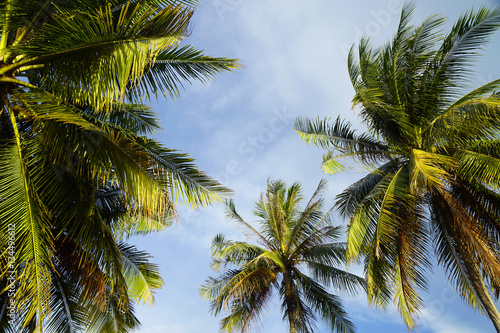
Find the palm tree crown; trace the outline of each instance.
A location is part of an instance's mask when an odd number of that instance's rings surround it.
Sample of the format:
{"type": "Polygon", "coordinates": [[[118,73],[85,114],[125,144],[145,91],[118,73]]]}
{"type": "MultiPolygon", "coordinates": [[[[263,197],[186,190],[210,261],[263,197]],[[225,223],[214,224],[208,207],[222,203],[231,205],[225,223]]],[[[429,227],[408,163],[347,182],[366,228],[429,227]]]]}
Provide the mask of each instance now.
{"type": "Polygon", "coordinates": [[[413,328],[422,302],[417,290],[427,287],[426,272],[430,265],[431,248],[435,252],[438,261],[445,269],[450,280],[468,303],[485,311],[500,332],[500,315],[492,299],[497,298],[500,291],[500,266],[498,242],[500,238],[500,142],[499,138],[500,100],[497,91],[500,80],[493,81],[471,91],[465,90],[472,77],[471,65],[477,55],[476,51],[500,25],[500,9],[483,9],[466,12],[445,36],[438,29],[446,20],[437,16],[430,17],[417,27],[409,24],[414,5],[410,4],[404,7],[396,34],[389,44],[373,49],[367,39],[362,39],[356,52],[352,47],[348,60],[348,70],[355,90],[354,105],[360,109],[359,115],[368,128],[368,133],[357,134],[349,123],[338,118],[334,121],[298,119],[295,127],[303,139],[328,150],[322,166],[327,173],[334,173],[346,169],[339,159],[347,157],[363,163],[372,171],[338,195],[336,205],[342,215],[349,218],[347,255],[351,260],[364,255],[369,299],[377,305],[385,305],[393,298],[408,327],[413,328]]]}
{"type": "Polygon", "coordinates": [[[324,286],[330,286],[341,292],[356,293],[357,288],[364,285],[364,280],[334,266],[344,263],[345,243],[334,242],[339,236],[339,227],[332,226],[329,212],[324,215],[321,211],[323,201],[321,197],[326,182],[321,181],[315,193],[302,211],[299,206],[302,199],[300,183],[295,183],[287,189],[282,180],[268,182],[267,190],[256,204],[254,214],[259,218],[260,230],[257,230],[239,216],[232,201],[228,203],[227,217],[245,229],[249,237],[256,238],[257,244],[227,240],[223,235],[218,235],[214,238],[212,247],[214,260],[213,270],[224,270],[219,277],[208,279],[201,289],[202,296],[212,302],[211,308],[214,316],[228,309],[229,315],[221,320],[221,329],[228,332],[238,331],[246,332],[250,324],[257,319],[274,292],[278,292],[282,302],[282,312],[290,327],[290,332],[313,332],[317,314],[328,324],[332,331],[343,332],[354,332],[354,327],[343,308],[339,297],[329,293],[324,286]]]}
{"type": "Polygon", "coordinates": [[[11,255],[0,255],[0,330],[7,332],[127,332],[138,324],[132,310],[133,302],[151,302],[154,290],[162,284],[158,269],[148,261],[148,255],[121,241],[130,235],[164,229],[175,214],[174,204],[184,201],[194,207],[218,202],[229,190],[199,170],[188,155],[165,147],[147,136],[160,129],[156,114],[143,103],[159,95],[177,97],[183,82],[208,80],[218,73],[239,67],[237,60],[208,57],[188,45],[179,44],[188,34],[194,1],[145,0],[141,1],[101,0],[1,0],[0,8],[0,247],[11,250],[11,255]]]}

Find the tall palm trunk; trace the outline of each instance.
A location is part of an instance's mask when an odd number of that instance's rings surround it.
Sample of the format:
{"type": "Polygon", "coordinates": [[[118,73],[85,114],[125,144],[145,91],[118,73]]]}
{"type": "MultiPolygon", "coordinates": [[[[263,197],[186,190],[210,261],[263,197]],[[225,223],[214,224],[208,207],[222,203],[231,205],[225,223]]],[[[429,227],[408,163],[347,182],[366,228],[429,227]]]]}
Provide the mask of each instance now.
{"type": "Polygon", "coordinates": [[[287,269],[284,273],[284,281],[283,281],[285,288],[285,296],[287,307],[287,309],[286,309],[289,322],[290,329],[290,333],[296,333],[295,324],[295,318],[294,311],[295,313],[295,308],[293,300],[294,296],[293,294],[292,279],[291,274],[287,269]]]}
{"type": "Polygon", "coordinates": [[[485,285],[477,264],[472,255],[466,250],[465,251],[465,246],[462,246],[463,242],[459,242],[456,248],[464,264],[473,287],[484,309],[494,326],[497,332],[500,333],[500,313],[497,308],[488,290],[485,285]]]}
{"type": "Polygon", "coordinates": [[[290,316],[289,316],[290,332],[291,333],[296,333],[295,324],[295,323],[292,317],[290,316]]]}

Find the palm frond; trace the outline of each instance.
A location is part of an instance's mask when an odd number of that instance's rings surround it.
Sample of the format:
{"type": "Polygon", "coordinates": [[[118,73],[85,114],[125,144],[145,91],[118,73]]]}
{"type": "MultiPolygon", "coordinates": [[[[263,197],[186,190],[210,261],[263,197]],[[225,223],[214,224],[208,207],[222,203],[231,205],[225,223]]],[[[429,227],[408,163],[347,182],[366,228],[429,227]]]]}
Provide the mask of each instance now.
{"type": "MultiPolygon", "coordinates": [[[[33,178],[47,176],[43,169],[36,165],[36,159],[31,158],[34,151],[33,140],[28,137],[23,137],[19,131],[14,114],[9,110],[13,128],[16,136],[14,140],[2,140],[0,147],[0,193],[2,200],[2,208],[0,215],[2,233],[9,234],[8,227],[15,233],[15,255],[16,261],[11,268],[19,271],[16,281],[19,285],[16,294],[16,304],[19,308],[26,309],[26,315],[23,319],[23,325],[27,325],[36,316],[42,320],[49,309],[48,291],[51,281],[49,271],[51,264],[50,248],[52,247],[52,240],[48,231],[49,217],[33,183],[33,178]]],[[[6,242],[3,248],[9,248],[6,242]]],[[[2,274],[6,273],[4,268],[2,274]]]]}
{"type": "Polygon", "coordinates": [[[338,296],[330,294],[320,285],[312,279],[303,274],[298,274],[298,281],[300,281],[300,286],[306,299],[312,308],[317,312],[321,314],[323,321],[329,324],[331,331],[346,333],[355,331],[355,325],[350,321],[348,316],[342,305],[341,301],[338,296]]]}
{"type": "Polygon", "coordinates": [[[343,121],[339,117],[332,123],[329,118],[313,120],[298,118],[294,126],[299,135],[308,143],[314,144],[321,148],[328,149],[334,148],[344,154],[349,154],[356,153],[355,157],[362,162],[376,162],[383,161],[388,158],[388,154],[387,146],[381,143],[367,135],[357,135],[353,129],[351,124],[343,121]]]}
{"type": "Polygon", "coordinates": [[[439,262],[446,270],[449,274],[449,278],[456,288],[464,300],[475,308],[480,308],[480,301],[476,291],[468,274],[465,266],[457,247],[457,243],[453,236],[454,232],[449,226],[449,224],[445,222],[454,218],[453,213],[442,194],[436,191],[432,203],[433,230],[436,246],[436,252],[439,262]]]}
{"type": "Polygon", "coordinates": [[[43,77],[42,86],[49,91],[53,91],[66,100],[71,100],[77,103],[92,105],[98,109],[109,108],[109,100],[124,100],[127,87],[139,81],[150,62],[154,60],[160,51],[178,42],[185,35],[191,13],[181,8],[166,7],[158,12],[153,8],[142,14],[137,10],[141,4],[122,6],[119,17],[114,16],[109,6],[92,14],[86,11],[72,11],[65,14],[59,14],[58,19],[50,25],[44,25],[27,44],[22,44],[13,48],[14,52],[22,54],[25,58],[7,68],[3,71],[15,70],[24,66],[43,65],[42,69],[36,71],[43,77]],[[50,39],[53,43],[44,43],[50,39]],[[94,54],[89,59],[88,54],[94,54]]]}
{"type": "Polygon", "coordinates": [[[150,255],[142,251],[138,251],[135,247],[124,243],[120,243],[119,246],[122,257],[123,274],[126,281],[127,281],[128,295],[137,303],[148,303],[151,305],[154,301],[154,292],[164,284],[162,280],[157,266],[149,262],[150,255]]]}
{"type": "Polygon", "coordinates": [[[185,202],[196,208],[196,207],[209,205],[213,203],[221,202],[223,197],[229,196],[232,192],[217,181],[198,169],[194,164],[194,160],[185,153],[180,153],[176,150],[167,148],[154,140],[141,137],[131,137],[134,143],[144,150],[148,157],[151,161],[149,166],[151,174],[157,182],[161,184],[163,188],[168,189],[171,197],[174,203],[185,202]]]}
{"type": "Polygon", "coordinates": [[[476,11],[470,10],[461,16],[454,25],[449,34],[445,37],[441,48],[438,53],[443,68],[446,73],[445,75],[456,82],[460,80],[467,79],[470,72],[468,69],[473,59],[477,56],[476,50],[486,43],[489,38],[500,26],[500,9],[488,9],[484,7],[476,11]]]}
{"type": "Polygon", "coordinates": [[[420,191],[425,191],[437,186],[442,187],[449,180],[451,176],[447,170],[453,169],[457,163],[456,160],[447,156],[434,154],[417,149],[413,149],[411,153],[409,166],[410,170],[409,169],[411,179],[409,181],[412,193],[416,194],[420,191]]]}
{"type": "MultiPolygon", "coordinates": [[[[347,257],[348,261],[353,261],[358,259],[372,244],[377,230],[377,223],[379,215],[381,203],[385,195],[387,189],[390,183],[394,178],[394,173],[387,173],[370,191],[368,195],[357,205],[356,209],[351,216],[348,227],[347,242],[347,257]]],[[[372,250],[375,251],[375,246],[372,250]]]]}
{"type": "Polygon", "coordinates": [[[329,264],[325,264],[318,262],[307,261],[307,265],[315,280],[320,282],[325,285],[333,288],[338,293],[342,294],[355,295],[362,289],[366,288],[366,281],[358,276],[347,272],[341,269],[333,267],[329,264]]]}
{"type": "Polygon", "coordinates": [[[389,173],[397,171],[398,165],[395,161],[391,161],[381,166],[375,171],[370,173],[350,186],[336,197],[335,206],[340,215],[345,218],[351,217],[365,199],[370,199],[369,195],[379,182],[389,173]]]}
{"type": "Polygon", "coordinates": [[[464,179],[473,180],[489,186],[496,187],[500,184],[500,174],[497,169],[500,165],[500,159],[486,155],[467,150],[457,150],[456,154],[455,154],[459,162],[457,173],[461,175],[464,179]]]}
{"type": "Polygon", "coordinates": [[[311,228],[311,226],[318,226],[321,221],[327,219],[329,216],[322,216],[319,210],[321,209],[323,202],[322,195],[326,188],[326,180],[322,179],[318,185],[314,193],[309,200],[306,206],[295,223],[291,226],[289,235],[287,237],[287,243],[285,246],[285,252],[291,253],[292,245],[299,244],[302,240],[304,234],[308,235],[311,228]]]}
{"type": "Polygon", "coordinates": [[[217,58],[204,55],[199,51],[188,45],[183,46],[175,46],[169,47],[161,51],[154,60],[149,63],[142,79],[132,86],[128,97],[132,100],[139,100],[145,96],[149,98],[151,93],[154,96],[160,93],[166,97],[168,95],[173,98],[179,97],[180,93],[180,88],[183,88],[183,82],[190,83],[195,80],[204,83],[214,78],[216,74],[233,70],[242,67],[237,59],[217,58]]]}

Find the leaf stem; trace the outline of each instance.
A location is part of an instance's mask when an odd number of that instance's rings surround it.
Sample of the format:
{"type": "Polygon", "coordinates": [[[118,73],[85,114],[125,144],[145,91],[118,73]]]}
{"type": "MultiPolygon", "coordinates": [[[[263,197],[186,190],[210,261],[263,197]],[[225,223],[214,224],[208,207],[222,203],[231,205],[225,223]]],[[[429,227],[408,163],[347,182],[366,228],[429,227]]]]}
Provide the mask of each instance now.
{"type": "Polygon", "coordinates": [[[3,58],[6,56],[6,52],[4,51],[7,47],[9,32],[9,24],[10,18],[11,4],[12,0],[8,0],[6,7],[5,16],[5,20],[3,24],[2,31],[2,35],[0,41],[0,50],[2,53],[1,58],[3,58]]]}

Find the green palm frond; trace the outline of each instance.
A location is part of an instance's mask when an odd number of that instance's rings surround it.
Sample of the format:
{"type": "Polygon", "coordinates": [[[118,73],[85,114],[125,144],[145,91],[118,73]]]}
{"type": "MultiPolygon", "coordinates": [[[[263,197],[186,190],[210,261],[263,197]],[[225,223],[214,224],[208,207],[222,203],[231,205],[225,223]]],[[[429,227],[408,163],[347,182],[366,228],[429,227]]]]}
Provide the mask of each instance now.
{"type": "MultiPolygon", "coordinates": [[[[193,206],[207,205],[220,200],[220,195],[225,195],[230,191],[197,169],[190,157],[174,150],[165,148],[153,140],[126,133],[118,134],[107,128],[102,129],[86,120],[70,109],[62,106],[52,111],[49,115],[40,114],[33,108],[29,109],[35,117],[39,117],[44,120],[43,129],[47,140],[51,143],[50,148],[53,152],[54,159],[63,165],[68,163],[71,168],[75,155],[81,163],[77,165],[77,172],[87,167],[85,161],[91,161],[95,168],[92,172],[96,178],[104,176],[108,172],[103,173],[106,164],[113,166],[116,176],[120,181],[124,189],[145,207],[150,207],[158,202],[158,193],[161,189],[168,190],[174,202],[186,201],[193,206]],[[68,136],[68,124],[76,125],[72,136],[68,136]],[[55,137],[63,126],[66,130],[64,137],[55,137]],[[75,152],[67,150],[71,144],[73,136],[75,152]],[[82,141],[78,140],[83,136],[96,139],[82,141]],[[100,148],[95,148],[96,140],[100,148]],[[136,174],[134,178],[130,177],[132,173],[136,174]]],[[[166,202],[168,208],[169,202],[168,198],[166,202]]]]}
{"type": "Polygon", "coordinates": [[[68,281],[63,281],[61,277],[55,272],[53,272],[52,277],[53,284],[51,293],[52,297],[51,302],[51,310],[53,315],[49,316],[48,320],[45,325],[47,331],[60,332],[76,333],[84,330],[84,318],[82,318],[82,310],[79,308],[77,286],[76,286],[68,281]]]}
{"type": "MultiPolygon", "coordinates": [[[[315,232],[317,228],[322,227],[322,223],[327,223],[330,211],[325,214],[322,214],[321,210],[323,203],[323,194],[326,189],[326,180],[322,179],[318,185],[314,193],[309,200],[303,211],[300,214],[299,218],[295,221],[292,219],[293,222],[290,226],[290,233],[287,237],[288,241],[284,248],[286,253],[292,253],[292,248],[298,248],[305,240],[309,238],[311,232],[315,232]]],[[[288,196],[289,198],[291,193],[290,192],[288,196]]],[[[298,202],[293,204],[298,205],[298,202]]]]}
{"type": "Polygon", "coordinates": [[[90,313],[90,320],[86,332],[93,333],[107,332],[114,333],[130,333],[141,325],[133,313],[133,307],[132,303],[123,304],[120,300],[121,296],[109,290],[107,298],[108,300],[104,311],[90,307],[92,306],[87,305],[91,310],[95,310],[95,312],[90,313]]]}
{"type": "MultiPolygon", "coordinates": [[[[394,179],[394,173],[387,173],[371,190],[367,196],[357,205],[356,209],[351,215],[348,227],[347,244],[347,257],[348,261],[353,261],[358,259],[360,255],[364,254],[371,246],[377,230],[378,213],[380,209],[381,203],[385,196],[385,192],[389,186],[390,182],[394,179]]],[[[373,252],[375,252],[375,245],[373,248],[373,252]]]]}
{"type": "Polygon", "coordinates": [[[310,230],[303,232],[306,234],[299,237],[299,242],[294,246],[293,251],[289,251],[290,258],[300,258],[304,252],[308,252],[310,248],[316,247],[329,242],[338,238],[340,228],[327,225],[328,226],[318,227],[312,226],[310,230]]]}
{"type": "Polygon", "coordinates": [[[488,155],[466,150],[457,150],[456,155],[458,160],[460,161],[457,173],[461,174],[465,178],[476,181],[495,188],[499,187],[500,181],[500,175],[498,172],[498,168],[500,165],[500,159],[488,155]]]}
{"type": "Polygon", "coordinates": [[[369,194],[386,175],[392,172],[397,172],[398,164],[392,161],[381,166],[374,172],[372,172],[360,180],[350,186],[336,197],[336,201],[335,206],[342,217],[347,218],[351,217],[358,208],[361,203],[366,199],[370,198],[369,194]]]}
{"type": "Polygon", "coordinates": [[[122,243],[119,245],[122,256],[123,273],[127,284],[129,296],[137,303],[147,303],[152,304],[154,301],[154,294],[155,290],[160,288],[163,284],[163,280],[162,280],[157,266],[149,263],[149,256],[146,252],[139,251],[132,246],[122,243]]]}
{"type": "Polygon", "coordinates": [[[253,295],[245,302],[237,302],[233,303],[233,311],[221,320],[221,329],[227,332],[238,331],[243,333],[248,332],[251,327],[258,321],[260,320],[260,316],[270,300],[272,295],[272,289],[263,287],[258,293],[253,295]]]}
{"type": "MultiPolygon", "coordinates": [[[[395,268],[394,280],[395,290],[395,301],[406,325],[411,328],[415,327],[414,317],[418,315],[422,302],[416,289],[425,289],[427,281],[423,274],[430,265],[426,258],[428,241],[420,222],[423,216],[415,197],[411,194],[407,170],[400,169],[392,179],[387,188],[378,215],[378,219],[374,236],[374,255],[395,268]]],[[[373,277],[374,282],[377,277],[373,277]]]]}
{"type": "Polygon", "coordinates": [[[80,104],[90,104],[98,109],[108,107],[111,100],[123,101],[128,86],[140,80],[149,63],[154,60],[160,51],[179,42],[186,30],[191,14],[183,9],[167,7],[157,14],[154,9],[139,16],[137,10],[140,4],[133,6],[126,6],[122,8],[120,16],[117,20],[120,24],[115,29],[112,10],[108,5],[105,10],[91,15],[87,12],[71,12],[60,17],[53,25],[42,27],[36,36],[40,39],[31,39],[28,45],[19,45],[14,51],[24,55],[24,59],[15,64],[5,68],[4,73],[24,66],[43,65],[43,69],[37,70],[44,78],[41,82],[45,89],[55,92],[65,100],[71,100],[80,104]],[[52,40],[55,42],[47,44],[45,40],[52,40]],[[57,49],[52,49],[50,45],[55,45],[57,49]],[[93,54],[92,58],[87,57],[89,53],[93,54]]]}
{"type": "Polygon", "coordinates": [[[467,269],[457,248],[457,244],[453,235],[454,233],[452,228],[450,228],[449,223],[445,223],[448,219],[453,220],[453,214],[451,208],[440,192],[434,192],[434,199],[431,205],[433,217],[433,231],[436,236],[436,251],[439,261],[449,273],[449,278],[459,291],[462,298],[474,307],[480,309],[480,300],[470,278],[467,273],[467,269]]]}
{"type": "Polygon", "coordinates": [[[323,320],[328,323],[332,331],[346,333],[351,332],[355,332],[354,325],[348,318],[347,314],[343,307],[339,297],[328,293],[322,286],[304,274],[299,274],[298,279],[300,282],[300,286],[303,291],[305,297],[309,302],[310,304],[314,304],[314,310],[319,313],[320,313],[323,320]]]}
{"type": "Polygon", "coordinates": [[[158,132],[161,128],[157,115],[151,108],[145,105],[137,104],[115,103],[117,104],[113,107],[114,111],[111,113],[95,112],[95,110],[91,109],[82,110],[82,116],[90,120],[95,120],[96,123],[114,127],[123,131],[137,135],[149,135],[158,132]]]}
{"type": "Polygon", "coordinates": [[[119,15],[115,15],[110,5],[94,12],[83,10],[61,10],[54,17],[54,22],[41,28],[33,38],[12,48],[12,52],[22,55],[22,59],[3,69],[2,74],[24,68],[28,69],[28,77],[44,77],[31,82],[39,82],[45,89],[55,92],[64,99],[83,104],[89,104],[99,109],[104,108],[108,109],[113,101],[122,101],[126,98],[141,101],[151,93],[155,96],[159,93],[177,96],[183,81],[212,79],[215,74],[240,67],[237,60],[204,56],[198,51],[189,46],[177,47],[178,42],[188,33],[187,26],[193,12],[182,7],[150,7],[145,11],[143,2],[135,4],[130,3],[120,8],[119,15]],[[46,40],[54,41],[47,45],[46,40]]]}
{"type": "Polygon", "coordinates": [[[457,160],[444,155],[433,154],[428,152],[416,149],[412,149],[409,164],[411,180],[409,180],[411,192],[415,194],[419,191],[429,190],[433,187],[442,187],[448,180],[449,182],[450,175],[448,171],[454,168],[457,163],[457,160]]]}
{"type": "Polygon", "coordinates": [[[365,250],[364,271],[366,277],[367,289],[367,298],[369,304],[378,308],[383,309],[387,307],[393,300],[392,297],[394,288],[393,283],[394,279],[393,268],[395,267],[395,263],[389,258],[375,255],[375,246],[371,243],[372,247],[365,250]]]}
{"type": "MultiPolygon", "coordinates": [[[[46,176],[41,168],[36,166],[30,169],[30,164],[35,162],[29,155],[33,151],[32,140],[21,136],[15,124],[16,141],[4,140],[0,148],[0,154],[2,158],[0,162],[0,195],[2,199],[2,210],[0,211],[1,229],[4,234],[15,234],[14,242],[16,246],[14,255],[16,262],[11,266],[2,267],[1,274],[5,277],[8,269],[18,271],[16,282],[19,286],[16,292],[16,306],[25,310],[26,314],[22,323],[27,324],[36,316],[43,319],[49,308],[48,291],[51,281],[49,270],[51,263],[50,249],[53,245],[49,230],[49,217],[43,204],[34,187],[33,178],[46,176]]],[[[4,238],[3,248],[8,248],[8,239],[4,238]]],[[[15,122],[14,117],[11,113],[11,119],[15,122]]]]}
{"type": "Polygon", "coordinates": [[[242,242],[229,241],[225,239],[224,235],[219,234],[214,239],[212,243],[212,256],[215,258],[212,267],[213,270],[217,271],[230,265],[235,265],[248,264],[266,252],[266,250],[258,246],[242,242]]]}
{"type": "Polygon", "coordinates": [[[355,159],[359,159],[362,162],[377,162],[387,158],[387,146],[381,143],[367,135],[357,135],[351,124],[343,121],[338,117],[333,123],[327,118],[322,120],[318,118],[315,122],[307,119],[297,118],[295,125],[295,129],[306,142],[314,144],[319,147],[326,149],[336,149],[341,153],[346,155],[351,154],[355,159]]]}
{"type": "Polygon", "coordinates": [[[154,232],[158,232],[164,230],[173,224],[174,215],[173,217],[169,211],[163,215],[151,217],[151,214],[144,212],[136,212],[130,213],[120,216],[114,224],[113,233],[117,240],[127,239],[133,236],[144,236],[154,232]]]}
{"type": "Polygon", "coordinates": [[[499,126],[498,119],[499,101],[497,95],[489,96],[489,95],[466,101],[456,106],[450,106],[432,121],[423,132],[423,142],[427,144],[433,141],[438,141],[439,145],[446,146],[451,144],[463,146],[468,146],[478,140],[490,140],[496,138],[499,126]]]}
{"type": "Polygon", "coordinates": [[[154,140],[141,137],[133,137],[134,143],[138,145],[148,156],[150,160],[151,175],[164,188],[168,189],[173,203],[186,202],[195,207],[209,205],[213,203],[221,202],[223,197],[229,196],[232,192],[221,184],[198,169],[194,164],[194,160],[185,153],[180,153],[176,150],[166,148],[154,140]]]}
{"type": "Polygon", "coordinates": [[[320,282],[324,285],[332,287],[336,292],[351,295],[356,295],[359,291],[360,287],[365,287],[366,281],[362,278],[338,268],[334,267],[330,264],[325,264],[318,262],[307,261],[308,268],[312,273],[315,280],[320,282]]]}
{"type": "MultiPolygon", "coordinates": [[[[319,263],[327,265],[334,267],[339,266],[345,263],[346,259],[346,243],[338,242],[333,243],[326,243],[309,247],[301,254],[301,260],[312,263],[319,263]]],[[[333,235],[332,239],[340,238],[339,234],[333,235]]]]}
{"type": "Polygon", "coordinates": [[[407,327],[415,328],[416,324],[415,319],[419,316],[423,301],[419,295],[418,290],[427,290],[427,281],[425,274],[430,266],[430,262],[427,258],[428,254],[429,240],[425,233],[425,230],[421,222],[424,218],[422,212],[418,212],[419,206],[413,203],[414,211],[407,212],[411,207],[403,208],[400,214],[404,216],[404,221],[397,232],[396,245],[396,260],[394,280],[395,287],[394,299],[398,307],[398,309],[407,327]]]}
{"type": "Polygon", "coordinates": [[[380,207],[374,235],[375,247],[375,252],[376,256],[381,256],[381,244],[385,245],[393,243],[399,226],[403,223],[404,216],[398,215],[403,211],[411,207],[410,205],[413,198],[406,187],[408,183],[407,179],[408,177],[407,170],[401,168],[391,179],[385,191],[380,207]]]}
{"type": "Polygon", "coordinates": [[[500,140],[493,139],[491,140],[476,140],[470,144],[467,148],[472,151],[481,154],[487,155],[496,158],[500,158],[500,140]]]}
{"type": "Polygon", "coordinates": [[[246,232],[248,237],[255,236],[258,238],[259,243],[261,243],[269,248],[273,247],[273,244],[251,225],[243,220],[241,216],[237,213],[235,205],[233,200],[231,199],[225,202],[226,206],[226,219],[237,223],[243,228],[243,232],[246,232]]]}
{"type": "Polygon", "coordinates": [[[214,78],[216,74],[242,67],[236,59],[216,58],[204,55],[189,45],[166,48],[159,53],[154,60],[149,63],[149,67],[145,71],[143,79],[132,85],[130,92],[129,98],[135,100],[143,96],[149,97],[151,92],[155,95],[161,92],[164,96],[167,94],[174,99],[179,96],[179,88],[183,87],[182,82],[190,82],[194,80],[205,82],[214,78]]]}
{"type": "Polygon", "coordinates": [[[447,76],[454,80],[467,79],[470,74],[469,70],[472,59],[477,56],[476,50],[484,45],[492,34],[497,30],[500,24],[500,9],[488,9],[484,7],[475,11],[470,10],[461,16],[454,25],[449,34],[445,37],[438,54],[447,76]]]}
{"type": "Polygon", "coordinates": [[[488,185],[477,183],[468,184],[461,182],[454,185],[452,192],[457,201],[476,219],[476,223],[481,226],[488,237],[493,243],[498,242],[500,235],[500,219],[499,202],[500,196],[496,191],[491,189],[488,185]]]}

